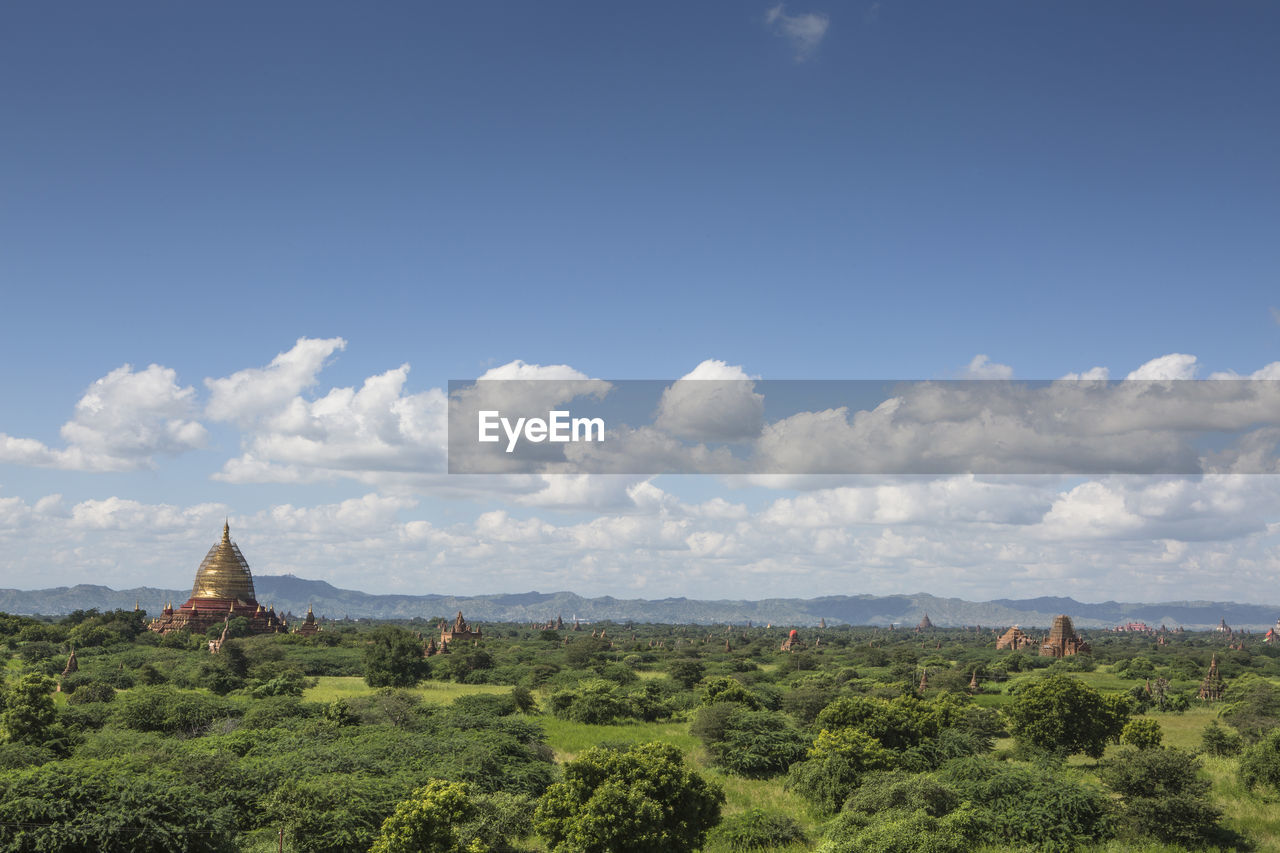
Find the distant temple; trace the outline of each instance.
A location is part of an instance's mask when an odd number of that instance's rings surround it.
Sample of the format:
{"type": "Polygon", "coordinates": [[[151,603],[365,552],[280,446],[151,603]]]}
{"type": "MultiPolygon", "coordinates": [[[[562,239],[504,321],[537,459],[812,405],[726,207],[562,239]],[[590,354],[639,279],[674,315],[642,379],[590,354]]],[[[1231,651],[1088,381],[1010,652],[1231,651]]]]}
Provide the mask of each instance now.
{"type": "Polygon", "coordinates": [[[999,650],[1017,650],[1035,645],[1035,641],[1021,630],[1019,626],[1016,625],[1009,628],[997,641],[996,648],[999,650]]]}
{"type": "Polygon", "coordinates": [[[1040,647],[1040,655],[1058,658],[1083,653],[1091,653],[1091,647],[1074,630],[1073,624],[1069,616],[1059,615],[1054,620],[1049,636],[1040,647]]]}
{"type": "Polygon", "coordinates": [[[1208,701],[1216,701],[1220,700],[1225,689],[1225,683],[1219,671],[1216,661],[1216,654],[1211,659],[1211,663],[1197,695],[1200,699],[1208,701]]]}
{"type": "Polygon", "coordinates": [[[323,629],[319,625],[313,612],[312,606],[309,605],[307,613],[302,625],[295,629],[295,633],[305,636],[312,636],[318,633],[323,629]]]}
{"type": "Polygon", "coordinates": [[[150,622],[149,629],[162,634],[188,629],[195,633],[205,634],[211,626],[238,618],[246,618],[251,633],[277,633],[286,630],[286,622],[275,613],[273,608],[264,608],[256,599],[250,568],[237,545],[229,538],[229,524],[224,524],[222,539],[210,549],[197,571],[190,598],[176,610],[167,603],[160,616],[150,622]]]}
{"type": "Polygon", "coordinates": [[[482,639],[482,629],[472,630],[471,626],[465,620],[461,611],[459,611],[451,627],[442,621],[440,627],[440,646],[445,649],[450,644],[460,641],[469,640],[477,641],[482,639]]]}
{"type": "Polygon", "coordinates": [[[917,630],[926,630],[933,629],[935,626],[931,621],[927,613],[925,613],[917,626],[917,630]]]}
{"type": "Polygon", "coordinates": [[[799,633],[797,629],[791,629],[785,641],[780,645],[780,650],[788,652],[803,649],[805,645],[800,638],[799,633]]]}

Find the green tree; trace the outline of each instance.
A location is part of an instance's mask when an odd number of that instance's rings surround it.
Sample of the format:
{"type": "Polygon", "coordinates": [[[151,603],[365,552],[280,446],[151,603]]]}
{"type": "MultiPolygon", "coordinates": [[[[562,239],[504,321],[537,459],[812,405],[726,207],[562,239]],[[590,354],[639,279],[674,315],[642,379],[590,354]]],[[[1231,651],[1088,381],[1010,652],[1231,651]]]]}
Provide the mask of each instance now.
{"type": "Polygon", "coordinates": [[[395,626],[383,625],[370,632],[371,643],[364,654],[365,681],[370,687],[409,687],[415,685],[423,676],[424,662],[422,649],[416,638],[407,630],[395,626]]]}
{"type": "Polygon", "coordinates": [[[724,795],[720,788],[708,782],[685,765],[678,748],[665,743],[644,743],[622,750],[593,747],[564,766],[564,779],[548,788],[535,813],[535,826],[556,853],[679,853],[699,848],[707,832],[718,822],[724,795]]]}
{"type": "Polygon", "coordinates": [[[1012,733],[1025,745],[1038,750],[1070,754],[1083,753],[1095,759],[1102,757],[1107,744],[1120,736],[1131,713],[1127,697],[1115,695],[1103,696],[1082,681],[1067,675],[1056,674],[1033,683],[1022,691],[1006,710],[1012,733]]]}
{"type": "Polygon", "coordinates": [[[1160,725],[1157,721],[1147,718],[1136,718],[1126,723],[1120,737],[1121,743],[1141,749],[1159,748],[1163,738],[1163,733],[1160,725]]]}
{"type": "Polygon", "coordinates": [[[411,798],[400,803],[392,814],[382,824],[378,838],[370,849],[370,853],[484,853],[489,847],[473,840],[470,844],[458,832],[463,824],[474,819],[477,811],[469,786],[464,783],[435,780],[416,790],[411,798]]]}
{"type": "Polygon", "coordinates": [[[807,754],[808,760],[793,764],[788,772],[787,787],[806,799],[821,813],[830,814],[838,811],[845,800],[868,772],[893,768],[896,762],[895,754],[881,745],[879,741],[857,728],[845,727],[834,731],[822,730],[807,754]]]}
{"type": "Polygon", "coordinates": [[[1239,754],[1243,746],[1243,739],[1238,733],[1224,729],[1218,725],[1216,721],[1211,721],[1202,732],[1201,748],[1204,753],[1215,756],[1229,756],[1239,754]]]}
{"type": "Polygon", "coordinates": [[[1250,787],[1267,787],[1280,794],[1280,729],[1276,729],[1246,751],[1240,761],[1240,776],[1243,783],[1250,787]]]}
{"type": "Polygon", "coordinates": [[[234,810],[166,769],[153,769],[141,774],[124,760],[59,762],[0,775],[0,849],[18,851],[129,851],[133,853],[220,853],[232,851],[236,827],[234,810]]]}
{"type": "Polygon", "coordinates": [[[1106,763],[1101,772],[1103,782],[1121,797],[1126,821],[1132,834],[1151,836],[1165,842],[1193,846],[1201,844],[1215,827],[1220,814],[1208,801],[1210,782],[1200,772],[1200,760],[1191,753],[1176,749],[1142,749],[1126,748],[1106,763]]]}
{"type": "Polygon", "coordinates": [[[4,710],[0,714],[0,728],[6,741],[39,745],[45,743],[49,737],[56,718],[56,711],[51,694],[55,685],[50,677],[38,674],[28,674],[19,679],[5,691],[4,710]]]}
{"type": "Polygon", "coordinates": [[[984,828],[981,837],[988,843],[999,842],[1018,850],[1067,851],[1108,838],[1112,833],[1109,821],[1112,809],[1106,793],[1099,788],[1082,783],[1067,768],[1045,763],[1038,767],[981,757],[971,757],[950,761],[937,776],[940,782],[954,792],[961,802],[967,801],[975,805],[984,828]]]}
{"type": "Polygon", "coordinates": [[[667,671],[670,677],[686,689],[690,689],[704,676],[705,668],[701,662],[695,659],[678,659],[671,663],[667,671]]]}

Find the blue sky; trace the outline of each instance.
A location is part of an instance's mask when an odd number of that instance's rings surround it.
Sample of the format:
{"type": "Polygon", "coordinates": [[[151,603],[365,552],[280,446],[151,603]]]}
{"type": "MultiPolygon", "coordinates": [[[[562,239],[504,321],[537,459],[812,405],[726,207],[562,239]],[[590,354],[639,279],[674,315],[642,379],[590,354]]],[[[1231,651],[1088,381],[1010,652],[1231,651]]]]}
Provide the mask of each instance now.
{"type": "MultiPolygon", "coordinates": [[[[0,585],[26,587],[100,578],[114,586],[183,581],[217,530],[205,528],[218,513],[244,517],[241,541],[259,571],[287,570],[361,588],[472,592],[539,587],[622,593],[640,577],[652,591],[705,595],[737,585],[767,593],[935,591],[976,596],[990,591],[983,549],[1022,543],[1025,532],[969,530],[972,550],[948,552],[924,515],[897,527],[856,514],[827,530],[832,557],[814,556],[813,541],[767,554],[708,515],[715,500],[778,516],[777,501],[849,498],[834,490],[738,489],[696,479],[617,484],[529,502],[520,489],[460,495],[454,485],[356,470],[362,432],[325,431],[309,473],[225,472],[228,461],[296,439],[261,411],[210,414],[211,380],[265,367],[301,339],[343,339],[306,371],[288,398],[308,403],[410,364],[390,407],[428,409],[432,389],[519,360],[613,378],[677,378],[711,358],[767,378],[960,377],[979,353],[1029,379],[1109,367],[1114,378],[1171,353],[1195,354],[1200,371],[1250,374],[1280,360],[1277,222],[1280,218],[1280,10],[1268,3],[873,3],[847,4],[384,4],[373,10],[342,4],[21,4],[0,11],[0,246],[1,435],[58,451],[73,447],[64,430],[90,386],[125,365],[173,371],[107,400],[124,411],[95,428],[128,431],[139,394],[152,394],[150,415],[194,426],[129,451],[117,472],[11,445],[0,454],[0,531],[11,556],[0,558],[0,585]],[[648,526],[648,534],[606,548],[578,531],[648,526]],[[515,521],[547,525],[525,533],[531,567],[511,569],[515,521]],[[447,590],[425,567],[472,566],[447,590]],[[851,565],[834,558],[843,537],[851,565]]],[[[1028,595],[1062,589],[1062,577],[1110,562],[1170,597],[1209,595],[1218,565],[1275,573],[1275,499],[1258,477],[1247,484],[1257,523],[1211,546],[1155,535],[1144,529],[1009,555],[1028,595]]],[[[1144,484],[1114,486],[1138,517],[1153,510],[1144,484]]],[[[1079,484],[1042,493],[1043,521],[1079,484]]]]}

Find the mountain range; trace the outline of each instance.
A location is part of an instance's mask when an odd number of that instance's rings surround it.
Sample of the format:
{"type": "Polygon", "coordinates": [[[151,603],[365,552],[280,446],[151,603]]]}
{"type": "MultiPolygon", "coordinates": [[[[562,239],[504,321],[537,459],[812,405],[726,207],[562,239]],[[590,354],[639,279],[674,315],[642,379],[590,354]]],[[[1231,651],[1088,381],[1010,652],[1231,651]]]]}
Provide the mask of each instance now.
{"type": "MultiPolygon", "coordinates": [[[[594,621],[713,624],[718,623],[800,625],[835,624],[915,626],[926,613],[936,626],[1005,626],[1048,627],[1056,614],[1068,614],[1078,627],[1103,628],[1136,621],[1197,631],[1216,627],[1223,619],[1235,629],[1266,630],[1280,617],[1280,606],[1206,601],[1081,603],[1070,598],[1047,597],[976,602],[924,594],[877,596],[867,595],[736,600],[586,598],[570,592],[501,594],[475,596],[374,594],[337,588],[326,582],[287,575],[262,575],[254,578],[259,601],[284,613],[303,614],[311,605],[318,617],[334,619],[450,619],[458,610],[474,621],[541,622],[556,619],[594,621]]],[[[37,590],[0,589],[0,612],[57,615],[80,609],[131,609],[136,605],[155,614],[169,601],[176,606],[187,599],[190,591],[142,587],[117,591],[101,585],[80,585],[37,590]]]]}

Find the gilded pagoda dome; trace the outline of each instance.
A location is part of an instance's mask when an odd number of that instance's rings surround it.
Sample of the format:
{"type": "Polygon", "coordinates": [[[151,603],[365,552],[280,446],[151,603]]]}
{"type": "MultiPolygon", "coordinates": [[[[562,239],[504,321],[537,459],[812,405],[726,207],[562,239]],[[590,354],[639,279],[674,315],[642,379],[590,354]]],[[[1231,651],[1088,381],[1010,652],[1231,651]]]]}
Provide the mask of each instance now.
{"type": "Polygon", "coordinates": [[[231,541],[229,534],[229,523],[224,523],[222,539],[212,547],[198,568],[191,594],[191,599],[218,599],[249,602],[257,602],[249,565],[237,545],[231,541]]]}

